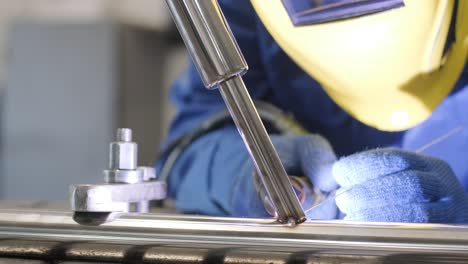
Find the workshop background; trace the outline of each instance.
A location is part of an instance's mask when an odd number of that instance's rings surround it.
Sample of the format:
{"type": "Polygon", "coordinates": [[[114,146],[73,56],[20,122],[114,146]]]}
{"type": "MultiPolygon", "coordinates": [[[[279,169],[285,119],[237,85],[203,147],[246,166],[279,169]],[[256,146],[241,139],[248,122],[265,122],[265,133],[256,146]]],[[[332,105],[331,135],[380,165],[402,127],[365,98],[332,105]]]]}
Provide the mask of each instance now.
{"type": "Polygon", "coordinates": [[[108,143],[113,140],[116,127],[128,127],[133,129],[135,141],[139,142],[139,165],[153,165],[160,144],[166,133],[173,111],[167,99],[170,85],[177,76],[186,66],[187,57],[182,43],[168,13],[164,1],[139,0],[0,0],[0,147],[1,151],[0,184],[0,200],[33,200],[68,201],[68,185],[75,183],[95,183],[103,181],[102,170],[108,165],[108,143]]]}

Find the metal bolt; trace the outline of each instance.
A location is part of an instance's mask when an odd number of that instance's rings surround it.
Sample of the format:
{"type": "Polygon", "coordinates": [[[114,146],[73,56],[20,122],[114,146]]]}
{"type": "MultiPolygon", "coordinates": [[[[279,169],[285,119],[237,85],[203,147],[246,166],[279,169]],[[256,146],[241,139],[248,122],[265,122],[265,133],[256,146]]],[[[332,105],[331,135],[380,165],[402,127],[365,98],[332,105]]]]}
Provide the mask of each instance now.
{"type": "Polygon", "coordinates": [[[132,130],[128,128],[118,128],[117,131],[117,141],[126,142],[131,142],[132,140],[132,130]]]}

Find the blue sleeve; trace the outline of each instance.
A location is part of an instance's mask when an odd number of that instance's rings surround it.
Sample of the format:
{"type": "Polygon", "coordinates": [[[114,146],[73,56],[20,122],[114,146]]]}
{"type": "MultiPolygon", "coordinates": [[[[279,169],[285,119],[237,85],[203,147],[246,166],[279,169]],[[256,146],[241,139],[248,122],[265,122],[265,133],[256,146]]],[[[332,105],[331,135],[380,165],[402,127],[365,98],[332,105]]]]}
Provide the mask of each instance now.
{"type": "MultiPolygon", "coordinates": [[[[177,208],[184,211],[216,215],[225,215],[230,213],[230,191],[240,168],[245,162],[248,157],[237,131],[234,127],[227,127],[206,135],[190,145],[177,161],[168,179],[169,195],[175,199],[177,208]]],[[[171,100],[177,110],[176,116],[172,123],[167,141],[169,142],[186,133],[214,114],[226,108],[218,91],[210,91],[205,89],[196,69],[191,63],[187,70],[175,83],[171,91],[171,100]]],[[[249,71],[244,77],[245,84],[251,88],[250,93],[254,99],[266,99],[271,92],[264,73],[258,49],[257,30],[259,22],[249,1],[221,0],[220,5],[243,52],[249,65],[249,71]]]]}

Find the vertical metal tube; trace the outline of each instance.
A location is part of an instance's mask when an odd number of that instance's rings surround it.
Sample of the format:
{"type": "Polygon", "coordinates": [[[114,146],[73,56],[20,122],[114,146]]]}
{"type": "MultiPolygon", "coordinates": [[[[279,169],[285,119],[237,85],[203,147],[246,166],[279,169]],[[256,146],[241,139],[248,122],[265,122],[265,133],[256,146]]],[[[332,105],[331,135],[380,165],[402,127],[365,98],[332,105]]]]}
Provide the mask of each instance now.
{"type": "Polygon", "coordinates": [[[245,85],[241,77],[235,77],[223,82],[222,82],[219,89],[235,123],[243,139],[268,194],[276,210],[280,222],[293,224],[302,222],[306,220],[304,212],[297,199],[285,170],[277,153],[257,112],[245,85]]]}
{"type": "Polygon", "coordinates": [[[206,88],[211,89],[220,87],[221,94],[240,133],[272,202],[276,209],[279,221],[293,224],[305,221],[305,215],[293,190],[286,173],[259,116],[241,77],[249,68],[233,36],[221,10],[216,0],[166,0],[174,20],[203,81],[206,88]]]}
{"type": "Polygon", "coordinates": [[[166,0],[174,21],[181,35],[204,84],[207,89],[216,89],[221,82],[234,76],[243,74],[248,68],[247,64],[233,36],[221,10],[216,0],[166,0]]]}

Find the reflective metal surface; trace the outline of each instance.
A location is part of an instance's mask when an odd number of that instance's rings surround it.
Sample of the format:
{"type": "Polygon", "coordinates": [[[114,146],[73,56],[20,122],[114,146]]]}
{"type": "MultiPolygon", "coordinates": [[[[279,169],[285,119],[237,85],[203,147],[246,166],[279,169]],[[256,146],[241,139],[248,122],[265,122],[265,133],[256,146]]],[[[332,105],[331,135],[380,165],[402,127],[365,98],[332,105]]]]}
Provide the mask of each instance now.
{"type": "Polygon", "coordinates": [[[243,140],[248,147],[249,152],[256,167],[261,180],[280,220],[285,223],[302,223],[305,219],[305,215],[293,189],[289,179],[283,167],[279,157],[266,131],[244,84],[243,80],[239,77],[234,77],[222,83],[219,89],[243,140]],[[294,219],[291,222],[290,218],[294,219]]]}
{"type": "Polygon", "coordinates": [[[196,66],[204,84],[209,89],[217,88],[220,83],[232,77],[243,74],[248,68],[247,64],[233,36],[221,10],[216,0],[166,0],[175,23],[196,66]]]}
{"type": "Polygon", "coordinates": [[[346,223],[339,221],[322,221],[306,222],[294,228],[290,228],[273,220],[222,218],[164,215],[126,216],[99,227],[83,227],[74,223],[69,213],[2,210],[0,214],[0,259],[23,259],[36,260],[83,261],[93,263],[264,263],[431,263],[468,263],[468,228],[460,226],[405,224],[346,223]]]}
{"type": "Polygon", "coordinates": [[[276,212],[279,221],[293,225],[305,221],[305,215],[295,194],[277,153],[266,131],[241,77],[247,69],[247,65],[221,10],[216,0],[166,0],[176,25],[182,37],[206,87],[210,89],[219,87],[224,100],[255,165],[276,212]]]}
{"type": "Polygon", "coordinates": [[[94,185],[85,185],[71,186],[72,208],[73,211],[88,212],[129,212],[129,208],[132,203],[144,201],[164,199],[166,196],[166,183],[154,181],[155,182],[147,182],[132,184],[116,184],[94,185]]]}

